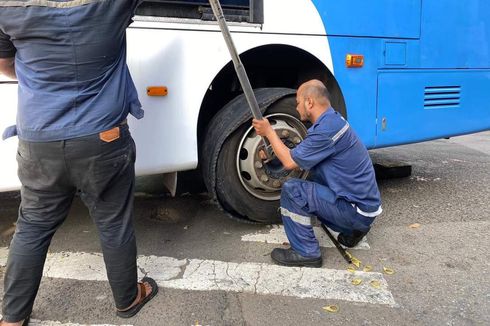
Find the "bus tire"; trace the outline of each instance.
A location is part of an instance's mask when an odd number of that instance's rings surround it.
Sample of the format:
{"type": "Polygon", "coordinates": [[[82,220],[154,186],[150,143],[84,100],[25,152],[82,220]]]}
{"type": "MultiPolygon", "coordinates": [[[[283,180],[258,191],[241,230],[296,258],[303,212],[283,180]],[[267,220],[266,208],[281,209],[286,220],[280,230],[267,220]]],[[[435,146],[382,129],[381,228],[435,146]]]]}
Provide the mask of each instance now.
{"type": "MultiPolygon", "coordinates": [[[[230,135],[224,142],[219,154],[216,167],[216,195],[223,208],[229,213],[242,220],[263,223],[274,223],[280,221],[279,207],[280,189],[283,183],[290,178],[303,178],[306,173],[300,170],[290,171],[285,170],[280,162],[276,159],[264,164],[257,155],[262,143],[261,138],[257,136],[251,125],[251,121],[247,120],[230,135]]],[[[264,114],[269,120],[287,146],[293,148],[304,138],[307,129],[300,120],[296,107],[296,102],[294,93],[278,100],[270,105],[264,114]]]]}

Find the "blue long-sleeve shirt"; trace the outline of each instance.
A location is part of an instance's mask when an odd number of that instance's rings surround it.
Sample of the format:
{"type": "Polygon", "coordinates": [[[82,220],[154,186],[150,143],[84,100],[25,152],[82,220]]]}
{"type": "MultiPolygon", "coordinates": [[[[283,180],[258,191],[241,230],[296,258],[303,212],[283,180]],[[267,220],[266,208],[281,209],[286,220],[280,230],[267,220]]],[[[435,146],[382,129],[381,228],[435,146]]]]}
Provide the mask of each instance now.
{"type": "Polygon", "coordinates": [[[343,198],[357,207],[360,214],[368,216],[375,216],[381,213],[381,200],[372,163],[366,148],[359,139],[346,120],[342,119],[341,114],[330,108],[322,114],[309,130],[304,141],[291,151],[292,158],[300,167],[313,173],[316,182],[329,187],[339,198],[343,198]]]}
{"type": "Polygon", "coordinates": [[[86,0],[42,1],[22,0],[20,1],[0,1],[0,58],[15,57],[15,67],[19,84],[17,124],[5,131],[4,138],[16,135],[21,139],[34,142],[62,140],[94,134],[111,128],[124,120],[129,113],[138,118],[143,118],[143,113],[135,87],[126,64],[126,29],[140,0],[86,0]]]}

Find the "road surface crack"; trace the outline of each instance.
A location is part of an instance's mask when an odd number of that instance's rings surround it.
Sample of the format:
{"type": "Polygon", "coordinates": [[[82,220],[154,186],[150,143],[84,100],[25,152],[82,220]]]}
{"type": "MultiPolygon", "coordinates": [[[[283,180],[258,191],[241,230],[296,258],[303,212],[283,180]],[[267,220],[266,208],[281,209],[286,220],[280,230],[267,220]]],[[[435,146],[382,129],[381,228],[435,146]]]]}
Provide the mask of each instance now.
{"type": "Polygon", "coordinates": [[[263,269],[263,264],[259,264],[260,268],[258,272],[256,280],[254,284],[254,294],[257,294],[257,289],[258,281],[259,283],[261,277],[261,273],[263,269]]]}

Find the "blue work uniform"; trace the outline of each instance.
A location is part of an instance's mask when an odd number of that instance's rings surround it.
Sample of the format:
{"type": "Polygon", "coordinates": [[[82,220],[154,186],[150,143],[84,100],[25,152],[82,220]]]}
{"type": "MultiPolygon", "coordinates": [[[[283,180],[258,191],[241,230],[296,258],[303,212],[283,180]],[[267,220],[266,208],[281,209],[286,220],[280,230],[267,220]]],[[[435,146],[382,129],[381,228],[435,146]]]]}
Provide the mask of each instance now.
{"type": "Polygon", "coordinates": [[[361,142],[346,120],[332,108],[328,108],[318,119],[309,130],[304,141],[291,151],[292,158],[298,166],[305,170],[309,170],[313,176],[312,181],[293,179],[286,182],[283,186],[281,196],[281,213],[287,236],[292,248],[304,257],[321,257],[319,245],[312,228],[312,218],[316,217],[323,223],[335,231],[350,235],[353,230],[368,232],[375,217],[382,212],[380,195],[375,177],[374,169],[366,148],[361,142]]]}

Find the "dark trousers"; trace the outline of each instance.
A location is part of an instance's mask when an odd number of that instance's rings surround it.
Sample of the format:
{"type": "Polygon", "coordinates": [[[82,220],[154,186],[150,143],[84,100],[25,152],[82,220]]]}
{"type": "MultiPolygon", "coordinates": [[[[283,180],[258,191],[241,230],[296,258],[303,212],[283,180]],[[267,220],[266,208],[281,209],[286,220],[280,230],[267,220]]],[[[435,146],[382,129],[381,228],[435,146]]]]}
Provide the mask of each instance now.
{"type": "Polygon", "coordinates": [[[135,147],[127,125],[121,125],[119,139],[111,133],[110,143],[103,140],[99,134],[69,140],[39,143],[19,141],[17,158],[19,168],[18,172],[21,183],[21,202],[16,230],[10,247],[4,283],[3,316],[5,321],[16,322],[26,318],[31,312],[40,283],[47,252],[53,235],[66,218],[74,197],[78,191],[98,229],[109,281],[118,310],[126,308],[133,302],[137,294],[136,244],[132,221],[133,205],[135,147]]]}

